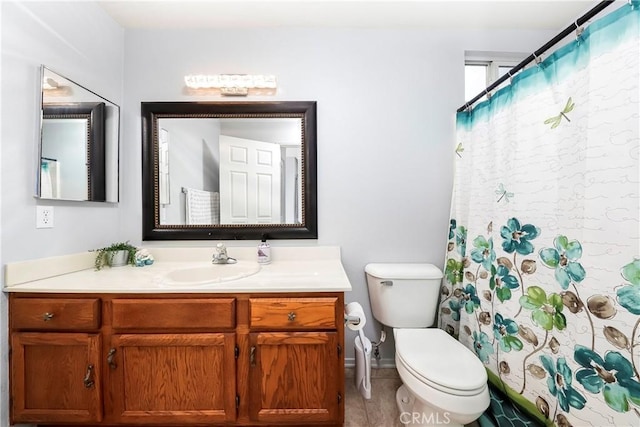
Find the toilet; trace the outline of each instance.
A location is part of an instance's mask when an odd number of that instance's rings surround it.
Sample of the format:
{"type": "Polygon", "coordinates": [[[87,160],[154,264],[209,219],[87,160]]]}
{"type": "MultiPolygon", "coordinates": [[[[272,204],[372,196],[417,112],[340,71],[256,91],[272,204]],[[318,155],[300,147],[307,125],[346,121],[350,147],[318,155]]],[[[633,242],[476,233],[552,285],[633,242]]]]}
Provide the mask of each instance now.
{"type": "Polygon", "coordinates": [[[382,324],[393,328],[396,348],[395,363],[403,384],[396,393],[396,400],[400,413],[400,420],[404,425],[419,426],[461,426],[477,419],[489,407],[490,400],[485,367],[472,351],[444,331],[433,327],[437,310],[442,273],[435,265],[420,263],[369,263],[365,268],[369,294],[373,316],[382,324]]]}

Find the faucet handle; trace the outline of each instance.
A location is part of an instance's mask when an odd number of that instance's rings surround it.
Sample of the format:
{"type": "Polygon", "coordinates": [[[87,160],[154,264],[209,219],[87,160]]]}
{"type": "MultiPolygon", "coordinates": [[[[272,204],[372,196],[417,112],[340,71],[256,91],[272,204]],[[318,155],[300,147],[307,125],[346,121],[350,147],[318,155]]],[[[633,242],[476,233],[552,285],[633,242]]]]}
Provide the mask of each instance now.
{"type": "Polygon", "coordinates": [[[218,243],[216,246],[216,253],[214,253],[212,260],[213,263],[228,263],[229,259],[225,245],[222,243],[218,243]]]}

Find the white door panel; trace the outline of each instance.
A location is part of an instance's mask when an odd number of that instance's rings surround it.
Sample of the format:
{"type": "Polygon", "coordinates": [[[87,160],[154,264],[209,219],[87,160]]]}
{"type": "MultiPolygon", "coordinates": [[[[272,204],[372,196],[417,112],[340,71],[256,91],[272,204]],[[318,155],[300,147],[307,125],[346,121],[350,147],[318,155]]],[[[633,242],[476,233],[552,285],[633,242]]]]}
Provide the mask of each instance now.
{"type": "Polygon", "coordinates": [[[278,144],[269,143],[220,135],[220,199],[221,223],[226,224],[246,223],[250,224],[271,223],[281,223],[281,193],[280,148],[278,144]]]}

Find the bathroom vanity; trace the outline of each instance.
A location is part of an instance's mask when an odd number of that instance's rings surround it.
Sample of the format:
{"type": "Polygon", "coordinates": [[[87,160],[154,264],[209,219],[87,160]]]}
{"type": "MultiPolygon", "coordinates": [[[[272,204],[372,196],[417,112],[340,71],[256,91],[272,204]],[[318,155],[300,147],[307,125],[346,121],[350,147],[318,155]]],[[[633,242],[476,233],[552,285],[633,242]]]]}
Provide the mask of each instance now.
{"type": "Polygon", "coordinates": [[[97,272],[90,269],[14,284],[29,265],[7,266],[9,300],[11,417],[13,423],[105,425],[342,425],[344,417],[344,314],[344,292],[352,289],[340,263],[338,248],[322,248],[315,256],[294,250],[275,252],[274,262],[249,276],[210,284],[163,281],[169,272],[202,267],[204,263],[190,261],[206,252],[200,248],[176,255],[176,249],[152,250],[157,261],[150,267],[120,267],[97,272]]]}

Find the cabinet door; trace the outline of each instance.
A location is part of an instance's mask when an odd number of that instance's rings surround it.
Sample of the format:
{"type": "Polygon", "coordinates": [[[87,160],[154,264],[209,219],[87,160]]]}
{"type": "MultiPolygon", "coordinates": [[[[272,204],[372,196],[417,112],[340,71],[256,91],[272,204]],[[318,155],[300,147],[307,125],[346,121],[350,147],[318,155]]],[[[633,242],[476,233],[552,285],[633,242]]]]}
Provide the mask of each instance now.
{"type": "Polygon", "coordinates": [[[252,421],[276,423],[300,423],[334,421],[339,418],[342,398],[338,382],[341,359],[338,352],[337,332],[266,332],[250,334],[250,376],[251,380],[249,410],[252,421]]]}
{"type": "Polygon", "coordinates": [[[120,423],[150,424],[155,423],[177,423],[186,425],[190,423],[208,423],[234,421],[236,417],[235,350],[235,333],[204,333],[200,334],[122,334],[113,336],[108,360],[110,400],[113,404],[114,421],[120,423]]]}
{"type": "Polygon", "coordinates": [[[13,423],[72,422],[98,422],[102,420],[102,391],[100,377],[100,368],[101,336],[97,334],[75,333],[16,333],[11,334],[11,419],[13,423]]]}

